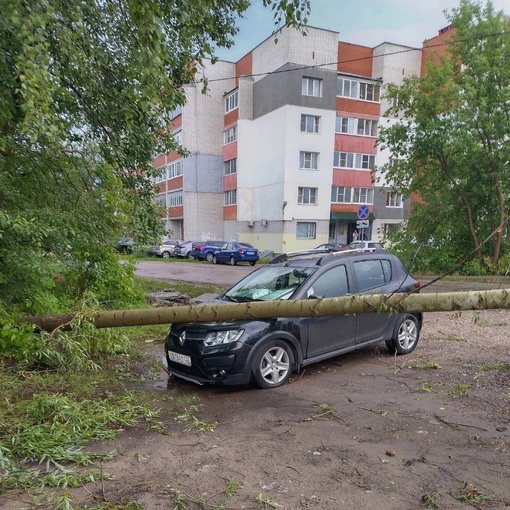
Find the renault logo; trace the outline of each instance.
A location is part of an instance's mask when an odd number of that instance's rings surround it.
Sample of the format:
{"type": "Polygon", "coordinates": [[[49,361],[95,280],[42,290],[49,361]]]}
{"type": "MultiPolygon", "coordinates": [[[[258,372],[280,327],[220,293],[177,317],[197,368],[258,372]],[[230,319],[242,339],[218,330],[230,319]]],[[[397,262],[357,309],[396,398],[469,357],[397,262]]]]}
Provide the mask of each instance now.
{"type": "Polygon", "coordinates": [[[180,346],[184,346],[186,338],[186,331],[182,332],[179,338],[179,342],[180,346]]]}

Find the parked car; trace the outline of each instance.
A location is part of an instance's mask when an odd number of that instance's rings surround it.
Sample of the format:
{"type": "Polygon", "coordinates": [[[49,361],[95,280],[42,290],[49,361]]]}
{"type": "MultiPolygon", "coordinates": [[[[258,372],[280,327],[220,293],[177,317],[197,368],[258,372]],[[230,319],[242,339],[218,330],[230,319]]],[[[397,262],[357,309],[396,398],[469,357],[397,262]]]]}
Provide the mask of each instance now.
{"type": "Polygon", "coordinates": [[[351,242],[348,246],[348,249],[352,250],[353,249],[357,249],[362,250],[366,252],[372,252],[378,250],[384,250],[384,247],[382,243],[369,240],[359,240],[351,242]]]}
{"type": "Polygon", "coordinates": [[[200,260],[205,260],[212,263],[213,259],[214,253],[220,249],[225,244],[225,241],[219,240],[211,240],[202,243],[202,244],[197,245],[194,251],[194,256],[200,260]]]}
{"type": "Polygon", "coordinates": [[[249,262],[253,267],[259,258],[259,251],[250,244],[248,243],[228,242],[223,245],[220,250],[216,251],[213,255],[212,261],[214,264],[221,263],[228,263],[231,265],[235,265],[240,262],[249,262]]]}
{"type": "Polygon", "coordinates": [[[195,258],[195,252],[196,246],[202,243],[199,241],[186,241],[176,245],[174,252],[174,256],[180,257],[187,258],[191,260],[195,258]]]}
{"type": "MultiPolygon", "coordinates": [[[[380,313],[338,315],[321,317],[290,317],[199,323],[173,324],[166,337],[165,348],[168,371],[174,376],[200,384],[246,384],[251,381],[262,388],[275,388],[285,383],[292,373],[314,363],[383,341],[392,353],[407,354],[414,350],[418,342],[423,320],[422,313],[380,313]]],[[[213,301],[217,305],[258,301],[319,299],[359,294],[406,292],[419,290],[420,282],[411,276],[403,264],[395,255],[382,251],[371,253],[352,251],[329,253],[314,253],[308,252],[276,256],[270,263],[253,272],[213,301]]]]}
{"type": "Polygon", "coordinates": [[[115,249],[118,253],[126,254],[130,254],[133,253],[134,249],[134,240],[131,238],[127,237],[123,237],[118,240],[114,247],[115,249]]]}
{"type": "Polygon", "coordinates": [[[341,251],[348,249],[348,245],[343,243],[325,243],[316,247],[315,249],[319,249],[326,250],[330,252],[334,252],[341,251]]]}
{"type": "Polygon", "coordinates": [[[148,254],[166,258],[173,256],[175,248],[178,244],[182,243],[182,240],[166,239],[167,240],[162,240],[159,244],[150,246],[149,249],[148,254]]]}

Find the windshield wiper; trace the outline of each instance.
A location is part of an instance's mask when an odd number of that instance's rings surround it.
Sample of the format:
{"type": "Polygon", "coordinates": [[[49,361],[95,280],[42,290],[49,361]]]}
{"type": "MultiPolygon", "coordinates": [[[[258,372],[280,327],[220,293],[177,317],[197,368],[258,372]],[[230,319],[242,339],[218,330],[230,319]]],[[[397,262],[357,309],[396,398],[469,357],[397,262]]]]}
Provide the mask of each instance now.
{"type": "Polygon", "coordinates": [[[225,294],[223,297],[226,298],[231,301],[236,303],[240,302],[237,299],[232,297],[225,294]]]}

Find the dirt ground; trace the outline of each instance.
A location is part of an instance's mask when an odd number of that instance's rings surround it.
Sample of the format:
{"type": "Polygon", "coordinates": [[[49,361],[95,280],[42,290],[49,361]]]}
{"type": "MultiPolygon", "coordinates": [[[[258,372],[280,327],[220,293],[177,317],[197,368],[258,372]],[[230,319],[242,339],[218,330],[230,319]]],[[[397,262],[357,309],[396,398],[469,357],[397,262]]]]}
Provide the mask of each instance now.
{"type": "MultiPolygon", "coordinates": [[[[162,412],[167,432],[147,431],[142,427],[124,432],[115,442],[99,447],[106,452],[116,448],[124,452],[102,467],[114,477],[99,487],[90,486],[74,493],[73,505],[91,505],[103,500],[130,498],[146,509],[260,509],[264,508],[303,509],[349,509],[408,510],[422,508],[456,509],[461,508],[504,509],[510,506],[510,310],[474,312],[427,314],[418,347],[410,356],[396,357],[388,353],[383,345],[339,357],[307,368],[283,387],[275,389],[200,387],[165,375],[149,388],[162,412]],[[212,432],[187,432],[172,410],[176,398],[196,397],[198,420],[219,422],[212,432]],[[227,502],[222,493],[238,481],[242,486],[227,502]]],[[[151,355],[160,355],[161,344],[150,347],[151,355]]]]}
{"type": "MultiPolygon", "coordinates": [[[[123,432],[113,443],[92,445],[93,450],[107,452],[117,449],[122,453],[102,465],[102,472],[112,476],[102,484],[72,490],[74,508],[130,499],[140,506],[107,506],[112,508],[175,509],[251,509],[280,508],[288,510],[308,509],[409,510],[424,508],[443,509],[510,509],[510,310],[454,313],[448,312],[426,314],[420,341],[412,355],[396,357],[388,353],[383,344],[317,364],[292,377],[289,384],[275,389],[204,387],[177,380],[161,369],[161,377],[144,387],[160,409],[165,430],[148,430],[145,425],[123,432]],[[187,430],[196,420],[197,424],[218,422],[213,431],[201,432],[187,430]],[[176,415],[176,402],[184,402],[189,416],[176,415]],[[225,497],[228,488],[235,494],[225,497]]],[[[0,500],[1,510],[26,508],[28,501],[0,500]]],[[[147,356],[162,359],[163,343],[147,344],[147,356]]]]}

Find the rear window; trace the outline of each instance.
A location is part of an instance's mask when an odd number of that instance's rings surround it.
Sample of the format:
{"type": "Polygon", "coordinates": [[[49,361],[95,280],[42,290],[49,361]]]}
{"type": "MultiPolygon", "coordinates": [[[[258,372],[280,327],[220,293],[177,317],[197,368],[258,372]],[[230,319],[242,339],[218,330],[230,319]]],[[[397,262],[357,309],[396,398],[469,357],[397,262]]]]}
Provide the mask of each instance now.
{"type": "Polygon", "coordinates": [[[358,282],[359,292],[361,292],[382,286],[391,281],[391,264],[389,260],[381,259],[383,260],[368,260],[356,262],[354,264],[354,268],[356,276],[358,282]]]}

